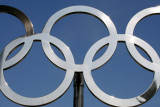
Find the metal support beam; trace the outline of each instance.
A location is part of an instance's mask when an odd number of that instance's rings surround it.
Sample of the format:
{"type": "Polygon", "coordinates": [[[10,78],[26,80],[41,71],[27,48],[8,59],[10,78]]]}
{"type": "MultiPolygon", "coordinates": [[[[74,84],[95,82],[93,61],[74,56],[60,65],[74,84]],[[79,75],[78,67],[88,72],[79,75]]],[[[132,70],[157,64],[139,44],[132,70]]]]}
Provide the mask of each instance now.
{"type": "Polygon", "coordinates": [[[74,78],[74,107],[83,107],[83,92],[84,82],[83,77],[83,73],[75,73],[74,78]]]}

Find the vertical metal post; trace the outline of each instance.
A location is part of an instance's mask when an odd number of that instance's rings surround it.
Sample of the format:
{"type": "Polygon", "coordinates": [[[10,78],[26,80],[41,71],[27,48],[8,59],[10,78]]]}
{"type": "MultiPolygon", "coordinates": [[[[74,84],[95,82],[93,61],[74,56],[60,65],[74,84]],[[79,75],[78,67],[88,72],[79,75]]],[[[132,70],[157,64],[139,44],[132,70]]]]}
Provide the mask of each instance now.
{"type": "Polygon", "coordinates": [[[83,73],[75,73],[74,78],[74,107],[83,107],[83,92],[84,82],[83,77],[83,73]]]}

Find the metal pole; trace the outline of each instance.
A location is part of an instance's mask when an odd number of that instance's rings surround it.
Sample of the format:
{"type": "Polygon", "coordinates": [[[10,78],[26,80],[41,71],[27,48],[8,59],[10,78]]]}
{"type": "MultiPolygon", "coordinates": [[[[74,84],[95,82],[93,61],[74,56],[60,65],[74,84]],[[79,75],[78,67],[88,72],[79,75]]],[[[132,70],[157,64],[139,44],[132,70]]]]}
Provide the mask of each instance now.
{"type": "Polygon", "coordinates": [[[83,73],[75,73],[74,78],[74,107],[83,107],[83,92],[84,82],[83,77],[83,73]]]}

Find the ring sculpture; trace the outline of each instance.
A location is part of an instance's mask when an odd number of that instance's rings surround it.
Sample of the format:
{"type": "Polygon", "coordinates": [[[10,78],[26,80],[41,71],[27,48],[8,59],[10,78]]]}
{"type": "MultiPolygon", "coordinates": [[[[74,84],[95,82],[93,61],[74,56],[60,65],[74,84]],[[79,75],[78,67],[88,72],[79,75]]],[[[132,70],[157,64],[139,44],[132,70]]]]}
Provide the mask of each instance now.
{"type": "Polygon", "coordinates": [[[143,10],[138,13],[132,18],[128,24],[126,29],[125,34],[117,34],[116,28],[114,24],[108,16],[102,12],[94,8],[86,6],[73,6],[65,8],[52,15],[47,22],[44,27],[42,33],[34,34],[33,32],[33,28],[32,24],[28,18],[20,11],[14,8],[8,6],[0,5],[0,12],[8,13],[13,15],[20,19],[23,23],[25,27],[26,31],[26,35],[20,37],[14,40],[7,45],[2,52],[0,56],[0,89],[3,93],[6,96],[12,101],[22,105],[31,106],[38,106],[46,104],[56,100],[66,92],[72,82],[73,78],[75,72],[83,72],[83,74],[86,84],[91,92],[100,100],[105,103],[114,106],[126,107],[131,106],[137,106],[142,104],[146,102],[153,97],[155,93],[156,93],[160,86],[160,58],[156,52],[148,43],[132,34],[137,23],[145,17],[151,15],[156,14],[160,14],[160,6],[148,8],[143,10]],[[150,70],[154,72],[154,76],[153,81],[149,88],[142,94],[138,96],[132,98],[126,99],[116,98],[105,93],[97,86],[91,74],[91,71],[104,65],[111,58],[115,51],[118,42],[125,42],[127,46],[129,52],[133,58],[135,60],[141,65],[145,68],[150,70]],[[57,66],[61,68],[66,70],[66,74],[63,81],[59,87],[55,90],[49,94],[41,97],[32,98],[19,95],[15,92],[8,86],[6,81],[4,77],[4,69],[11,67],[20,62],[27,54],[31,48],[33,43],[36,40],[41,41],[43,49],[46,55],[51,62],[57,66]],[[55,23],[64,16],[69,15],[75,13],[82,13],[91,15],[96,17],[102,21],[109,30],[110,35],[99,40],[95,43],[90,48],[85,56],[83,64],[75,64],[73,55],[70,49],[64,42],[59,39],[55,37],[50,35],[50,31],[55,23]],[[106,46],[104,45],[109,45],[108,49],[105,52],[99,59],[93,61],[95,54],[99,51],[101,47],[106,46]],[[60,49],[63,54],[65,58],[65,61],[58,57],[51,48],[50,43],[60,49]],[[18,46],[24,43],[24,45],[17,55],[7,60],[7,56],[18,46]],[[135,45],[140,47],[148,54],[152,61],[151,62],[144,58],[136,49],[135,45]]]}

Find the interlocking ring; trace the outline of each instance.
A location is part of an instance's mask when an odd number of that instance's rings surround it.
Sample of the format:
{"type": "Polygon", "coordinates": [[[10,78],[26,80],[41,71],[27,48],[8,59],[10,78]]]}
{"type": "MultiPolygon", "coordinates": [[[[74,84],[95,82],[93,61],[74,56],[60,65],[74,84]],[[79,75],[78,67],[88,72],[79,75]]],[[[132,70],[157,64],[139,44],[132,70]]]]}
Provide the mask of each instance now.
{"type": "Polygon", "coordinates": [[[0,56],[0,88],[3,93],[10,99],[15,102],[23,105],[32,106],[42,105],[46,104],[55,100],[65,93],[69,87],[72,81],[75,72],[83,72],[84,78],[87,85],[90,91],[100,100],[105,103],[115,106],[136,106],[144,103],[153,97],[154,94],[156,93],[160,86],[160,60],[158,55],[154,49],[146,42],[139,38],[133,35],[133,31],[137,23],[145,17],[149,15],[160,13],[160,7],[156,7],[150,8],[143,10],[134,16],[130,21],[127,26],[126,30],[126,34],[118,34],[115,26],[109,17],[102,12],[94,8],[86,6],[73,6],[66,8],[59,11],[52,16],[50,18],[47,22],[42,32],[38,34],[34,34],[30,36],[23,36],[13,41],[7,45],[0,56]],[[41,97],[35,98],[25,97],[18,94],[13,91],[7,84],[4,78],[3,70],[16,64],[28,53],[31,47],[34,40],[39,40],[42,42],[42,46],[45,53],[48,58],[52,63],[61,68],[66,70],[66,74],[64,79],[60,86],[54,91],[47,95],[41,97]],[[116,49],[117,43],[118,41],[126,42],[128,50],[133,58],[140,64],[144,67],[155,72],[152,84],[144,93],[136,97],[128,99],[124,99],[116,98],[105,93],[96,85],[91,74],[91,71],[104,65],[111,58],[114,53],[116,49]],[[95,16],[103,22],[109,31],[110,35],[101,39],[91,46],[86,55],[83,64],[75,64],[74,58],[71,51],[68,46],[56,37],[50,35],[51,29],[56,22],[64,16],[74,13],[83,13],[95,16]],[[7,57],[13,49],[24,42],[24,45],[20,52],[12,58],[8,60],[6,60],[7,57]],[[109,46],[105,53],[98,59],[93,62],[94,55],[100,50],[98,49],[108,44],[109,46]],[[64,56],[66,60],[65,61],[58,57],[51,48],[50,44],[54,45],[60,49],[64,56]],[[136,50],[135,45],[140,47],[145,50],[145,51],[151,58],[152,62],[147,60],[136,50]]]}
{"type": "MultiPolygon", "coordinates": [[[[24,25],[26,31],[26,35],[25,36],[27,37],[34,34],[33,26],[30,20],[29,19],[24,13],[17,9],[9,6],[1,5],[0,6],[0,13],[7,13],[12,15],[18,18],[24,25]]],[[[32,44],[28,43],[25,43],[28,45],[24,45],[20,51],[21,52],[17,53],[17,55],[12,58],[11,59],[6,61],[5,64],[6,62],[4,69],[6,68],[10,68],[8,67],[12,66],[18,62],[24,57],[31,47],[32,44]]]]}

